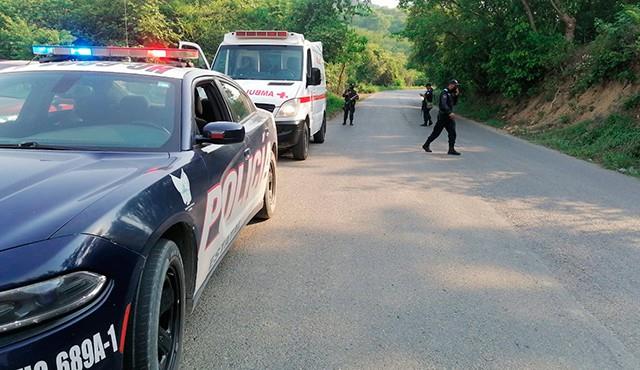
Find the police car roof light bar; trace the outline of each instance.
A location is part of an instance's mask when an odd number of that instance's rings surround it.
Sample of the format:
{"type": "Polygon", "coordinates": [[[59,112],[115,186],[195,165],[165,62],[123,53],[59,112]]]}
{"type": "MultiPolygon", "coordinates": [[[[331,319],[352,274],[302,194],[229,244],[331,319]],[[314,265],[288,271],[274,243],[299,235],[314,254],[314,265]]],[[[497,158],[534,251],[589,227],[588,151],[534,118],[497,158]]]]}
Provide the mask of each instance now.
{"type": "Polygon", "coordinates": [[[85,47],[63,46],[36,45],[31,48],[34,55],[51,56],[68,56],[91,57],[89,56],[100,57],[117,57],[140,58],[157,58],[180,59],[198,59],[199,55],[197,50],[187,49],[161,48],[138,48],[116,47],[85,47]]]}
{"type": "Polygon", "coordinates": [[[238,31],[234,32],[235,36],[239,38],[262,39],[286,39],[289,34],[287,31],[277,31],[274,30],[270,31],[238,31]]]}

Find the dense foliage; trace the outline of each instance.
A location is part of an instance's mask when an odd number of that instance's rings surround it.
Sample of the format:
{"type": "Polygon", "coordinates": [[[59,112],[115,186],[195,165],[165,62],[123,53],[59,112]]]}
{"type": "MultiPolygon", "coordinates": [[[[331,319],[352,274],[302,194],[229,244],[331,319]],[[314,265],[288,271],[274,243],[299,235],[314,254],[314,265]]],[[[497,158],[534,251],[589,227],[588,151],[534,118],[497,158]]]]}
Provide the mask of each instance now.
{"type": "MultiPolygon", "coordinates": [[[[617,0],[488,0],[484,1],[468,0],[401,0],[401,6],[409,11],[405,34],[414,44],[412,62],[437,81],[441,82],[454,76],[476,91],[485,94],[499,93],[510,98],[526,95],[546,76],[562,69],[574,51],[584,44],[593,44],[593,55],[583,77],[587,85],[597,82],[610,73],[620,74],[625,64],[637,57],[640,46],[638,26],[639,5],[629,5],[633,1],[617,0]]],[[[620,77],[629,79],[633,77],[628,73],[620,77]]]]}
{"type": "Polygon", "coordinates": [[[405,66],[410,45],[408,41],[390,35],[404,28],[404,14],[396,9],[384,9],[371,6],[369,0],[261,0],[249,2],[231,0],[0,0],[0,59],[31,59],[31,45],[40,43],[61,44],[72,43],[86,45],[173,45],[179,40],[195,41],[201,45],[208,57],[212,57],[226,32],[241,29],[284,29],[305,34],[308,39],[322,41],[328,69],[330,87],[337,92],[350,80],[365,84],[393,85],[400,86],[413,83],[415,72],[407,71],[405,66]]]}
{"type": "Polygon", "coordinates": [[[631,67],[640,60],[640,6],[628,6],[618,13],[613,23],[597,23],[598,35],[592,44],[583,66],[584,67],[582,84],[586,86],[608,79],[634,81],[636,78],[631,67]]]}

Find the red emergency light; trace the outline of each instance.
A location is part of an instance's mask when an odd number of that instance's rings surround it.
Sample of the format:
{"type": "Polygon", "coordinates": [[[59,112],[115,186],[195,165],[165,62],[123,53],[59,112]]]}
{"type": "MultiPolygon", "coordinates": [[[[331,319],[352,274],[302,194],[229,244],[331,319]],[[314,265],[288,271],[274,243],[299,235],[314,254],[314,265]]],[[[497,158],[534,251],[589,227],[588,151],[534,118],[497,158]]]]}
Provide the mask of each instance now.
{"type": "Polygon", "coordinates": [[[289,35],[288,31],[237,31],[233,33],[236,37],[240,38],[255,39],[286,39],[289,35]]]}

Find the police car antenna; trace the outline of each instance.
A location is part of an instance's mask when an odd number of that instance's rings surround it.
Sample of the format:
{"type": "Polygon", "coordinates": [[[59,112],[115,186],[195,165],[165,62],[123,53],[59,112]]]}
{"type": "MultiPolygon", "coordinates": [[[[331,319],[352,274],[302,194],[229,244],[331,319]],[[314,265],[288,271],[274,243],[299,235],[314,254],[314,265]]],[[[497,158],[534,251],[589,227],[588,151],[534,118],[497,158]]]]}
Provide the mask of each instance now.
{"type": "Polygon", "coordinates": [[[128,47],[129,47],[128,38],[128,19],[127,14],[128,0],[123,0],[124,2],[124,13],[125,31],[125,46],[128,47]]]}

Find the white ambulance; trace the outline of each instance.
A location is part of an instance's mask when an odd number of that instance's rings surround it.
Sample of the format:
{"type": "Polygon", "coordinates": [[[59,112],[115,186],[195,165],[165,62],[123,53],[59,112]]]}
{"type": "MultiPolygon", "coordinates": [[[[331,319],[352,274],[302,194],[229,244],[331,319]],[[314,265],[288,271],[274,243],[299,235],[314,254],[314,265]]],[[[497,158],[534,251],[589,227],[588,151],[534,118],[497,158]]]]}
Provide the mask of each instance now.
{"type": "Polygon", "coordinates": [[[281,150],[291,149],[295,159],[304,160],[308,156],[310,136],[314,136],[314,142],[321,143],[325,141],[326,125],[326,82],[322,46],[322,42],[310,42],[301,34],[284,31],[237,31],[226,34],[216,54],[212,69],[230,76],[247,92],[257,107],[274,113],[278,134],[278,145],[281,150]]]}

